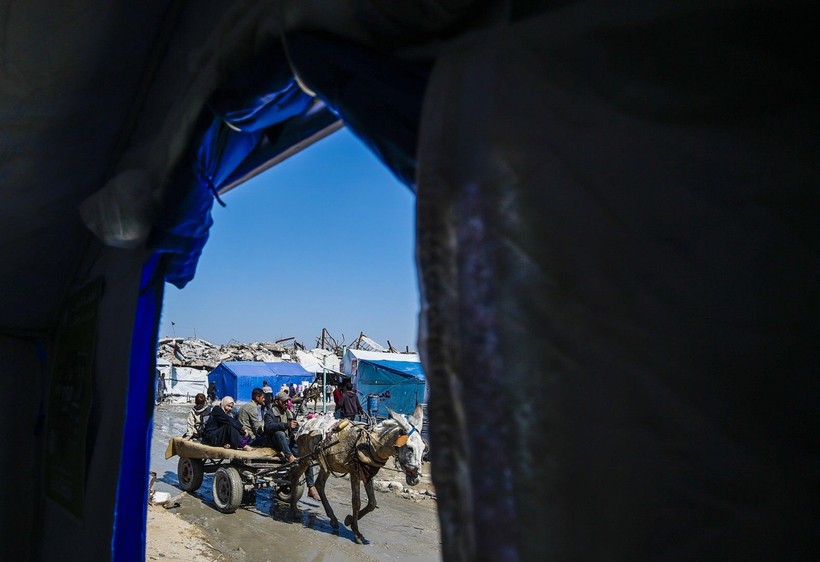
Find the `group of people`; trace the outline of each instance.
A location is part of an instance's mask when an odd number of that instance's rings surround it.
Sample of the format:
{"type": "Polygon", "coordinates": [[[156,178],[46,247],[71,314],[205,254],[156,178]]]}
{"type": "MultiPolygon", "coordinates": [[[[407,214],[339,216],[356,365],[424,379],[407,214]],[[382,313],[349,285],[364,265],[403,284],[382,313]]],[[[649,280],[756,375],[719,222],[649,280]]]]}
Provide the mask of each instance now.
{"type": "MultiPolygon", "coordinates": [[[[251,395],[251,401],[241,406],[234,417],[233,413],[236,403],[232,397],[226,396],[211,406],[208,406],[205,394],[197,394],[194,405],[187,418],[187,429],[183,437],[187,439],[200,438],[202,443],[208,445],[246,451],[253,451],[255,447],[271,446],[280,451],[288,463],[296,462],[298,453],[295,438],[298,425],[292,406],[290,394],[286,391],[280,391],[274,395],[271,391],[266,391],[265,387],[270,388],[265,381],[262,388],[253,388],[251,395]]],[[[306,475],[309,496],[318,500],[319,494],[315,487],[315,475],[311,466],[306,475]]]]}

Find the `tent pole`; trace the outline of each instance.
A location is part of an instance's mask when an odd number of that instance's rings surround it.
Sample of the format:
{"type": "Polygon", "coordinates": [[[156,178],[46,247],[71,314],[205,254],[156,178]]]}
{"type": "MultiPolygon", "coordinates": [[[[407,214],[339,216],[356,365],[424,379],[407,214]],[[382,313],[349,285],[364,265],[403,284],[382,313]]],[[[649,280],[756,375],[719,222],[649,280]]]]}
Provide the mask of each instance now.
{"type": "MultiPolygon", "coordinates": [[[[323,355],[322,359],[323,367],[323,374],[322,397],[322,401],[323,405],[322,409],[323,413],[327,413],[327,401],[326,396],[327,398],[326,387],[326,374],[327,376],[326,362],[327,356],[323,355]]],[[[324,328],[323,330],[323,339],[324,337],[324,328]]]]}

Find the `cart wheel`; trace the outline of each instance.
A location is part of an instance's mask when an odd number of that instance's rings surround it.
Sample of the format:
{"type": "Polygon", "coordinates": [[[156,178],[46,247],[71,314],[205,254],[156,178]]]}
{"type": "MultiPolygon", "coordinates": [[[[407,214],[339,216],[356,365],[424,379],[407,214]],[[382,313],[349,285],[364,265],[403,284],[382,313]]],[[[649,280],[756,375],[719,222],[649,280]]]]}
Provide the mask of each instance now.
{"type": "MultiPolygon", "coordinates": [[[[285,503],[289,503],[291,499],[291,487],[289,483],[287,483],[279,486],[276,490],[276,496],[278,500],[285,503]]],[[[299,483],[296,489],[296,498],[297,500],[302,497],[305,488],[304,483],[299,483]]]]}
{"type": "Polygon", "coordinates": [[[183,491],[190,492],[196,491],[201,485],[203,481],[204,471],[204,460],[181,457],[178,463],[178,475],[180,487],[183,491]]]}
{"type": "Polygon", "coordinates": [[[213,497],[215,505],[220,512],[228,514],[233,513],[241,504],[243,496],[244,488],[239,472],[234,467],[220,467],[215,473],[213,481],[213,497]]]}

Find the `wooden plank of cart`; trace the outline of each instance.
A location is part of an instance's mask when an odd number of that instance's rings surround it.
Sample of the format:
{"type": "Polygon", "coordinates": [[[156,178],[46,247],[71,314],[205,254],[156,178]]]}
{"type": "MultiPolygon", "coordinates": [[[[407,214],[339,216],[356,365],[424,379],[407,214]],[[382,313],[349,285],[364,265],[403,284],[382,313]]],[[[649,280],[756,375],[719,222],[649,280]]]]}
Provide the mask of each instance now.
{"type": "MultiPolygon", "coordinates": [[[[251,451],[245,451],[207,445],[178,437],[173,437],[166,448],[165,459],[179,455],[178,474],[181,489],[190,493],[200,488],[205,473],[213,473],[213,499],[218,510],[224,513],[232,513],[242,505],[254,504],[256,490],[272,487],[275,491],[274,497],[283,502],[290,502],[291,494],[290,474],[296,463],[288,463],[281,453],[269,447],[259,447],[251,451]]],[[[296,488],[297,500],[304,494],[304,475],[296,488]]]]}

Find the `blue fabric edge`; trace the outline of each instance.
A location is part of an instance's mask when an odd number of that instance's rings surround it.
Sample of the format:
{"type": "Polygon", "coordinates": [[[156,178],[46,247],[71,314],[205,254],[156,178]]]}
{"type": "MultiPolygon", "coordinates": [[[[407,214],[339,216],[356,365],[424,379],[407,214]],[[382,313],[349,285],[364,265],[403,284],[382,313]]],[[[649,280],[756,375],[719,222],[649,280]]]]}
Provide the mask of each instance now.
{"type": "Polygon", "coordinates": [[[114,516],[114,525],[111,550],[111,559],[116,562],[141,562],[145,560],[146,548],[146,529],[148,494],[148,475],[150,464],[150,448],[154,408],[154,393],[153,377],[156,366],[156,350],[163,289],[162,275],[158,275],[159,255],[155,253],[143,267],[132,338],[120,467],[114,516]]]}

